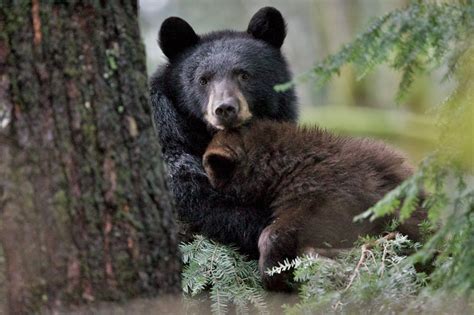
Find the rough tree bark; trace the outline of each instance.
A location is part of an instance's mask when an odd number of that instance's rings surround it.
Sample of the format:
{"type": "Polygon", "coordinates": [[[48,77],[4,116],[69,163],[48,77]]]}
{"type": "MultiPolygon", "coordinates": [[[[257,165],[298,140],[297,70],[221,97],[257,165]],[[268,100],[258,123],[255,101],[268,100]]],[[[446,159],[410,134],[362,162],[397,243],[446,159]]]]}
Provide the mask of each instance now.
{"type": "Polygon", "coordinates": [[[136,1],[1,1],[0,8],[0,240],[5,257],[8,307],[12,315],[88,301],[122,299],[140,295],[148,295],[172,291],[178,289],[180,264],[177,249],[176,227],[163,176],[163,168],[150,116],[144,50],[139,33],[136,1]]]}

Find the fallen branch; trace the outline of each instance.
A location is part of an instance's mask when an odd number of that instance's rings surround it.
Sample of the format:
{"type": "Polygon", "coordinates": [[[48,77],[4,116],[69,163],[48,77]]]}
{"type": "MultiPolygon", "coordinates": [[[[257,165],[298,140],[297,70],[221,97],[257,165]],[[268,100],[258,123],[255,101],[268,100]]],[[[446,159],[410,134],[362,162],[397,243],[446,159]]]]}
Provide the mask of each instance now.
{"type": "MultiPolygon", "coordinates": [[[[362,265],[366,260],[367,256],[370,255],[376,260],[371,250],[373,247],[382,243],[386,243],[386,241],[395,239],[398,233],[392,232],[372,243],[366,243],[361,246],[361,255],[359,260],[350,278],[348,285],[344,288],[343,292],[347,291],[351,286],[356,277],[359,273],[359,271],[362,265]]],[[[383,267],[384,261],[386,254],[386,247],[384,244],[384,249],[382,261],[382,269],[383,267]]],[[[383,269],[382,272],[383,275],[383,269]]]]}

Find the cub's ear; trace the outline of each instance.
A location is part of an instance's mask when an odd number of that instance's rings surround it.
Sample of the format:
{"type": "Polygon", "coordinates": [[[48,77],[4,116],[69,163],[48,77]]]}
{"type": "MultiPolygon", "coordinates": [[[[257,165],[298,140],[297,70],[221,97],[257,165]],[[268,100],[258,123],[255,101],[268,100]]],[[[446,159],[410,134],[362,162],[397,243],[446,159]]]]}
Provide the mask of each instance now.
{"type": "Polygon", "coordinates": [[[237,160],[228,152],[221,148],[217,147],[217,148],[208,149],[205,153],[203,159],[203,165],[211,183],[214,188],[222,188],[229,182],[233,175],[237,164],[237,160]]]}
{"type": "Polygon", "coordinates": [[[248,27],[247,32],[253,36],[254,38],[262,40],[279,49],[282,45],[286,36],[286,24],[284,19],[280,12],[276,9],[272,7],[265,7],[257,11],[254,15],[249,23],[248,27]]]}
{"type": "Polygon", "coordinates": [[[176,17],[168,17],[162,24],[159,33],[159,45],[163,52],[170,60],[173,59],[187,48],[191,47],[198,43],[200,38],[194,31],[192,27],[184,20],[180,18],[176,17]]]}

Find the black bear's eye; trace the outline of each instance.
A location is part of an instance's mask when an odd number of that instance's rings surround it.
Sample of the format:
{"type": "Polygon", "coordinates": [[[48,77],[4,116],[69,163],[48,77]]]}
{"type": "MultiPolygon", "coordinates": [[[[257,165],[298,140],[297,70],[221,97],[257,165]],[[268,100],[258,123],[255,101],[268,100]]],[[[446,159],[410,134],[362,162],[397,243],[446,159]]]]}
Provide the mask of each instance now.
{"type": "Polygon", "coordinates": [[[203,86],[207,85],[208,81],[206,78],[202,77],[199,79],[199,84],[203,86]]]}
{"type": "Polygon", "coordinates": [[[245,72],[241,72],[239,76],[242,81],[245,81],[249,79],[249,74],[245,72]]]}

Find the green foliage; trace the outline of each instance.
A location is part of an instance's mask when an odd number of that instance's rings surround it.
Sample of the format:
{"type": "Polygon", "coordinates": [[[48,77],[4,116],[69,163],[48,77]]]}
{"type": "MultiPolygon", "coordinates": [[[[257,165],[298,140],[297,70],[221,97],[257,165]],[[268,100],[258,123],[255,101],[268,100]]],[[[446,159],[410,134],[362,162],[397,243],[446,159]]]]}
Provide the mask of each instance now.
{"type": "Polygon", "coordinates": [[[378,240],[368,240],[359,248],[343,254],[337,259],[329,259],[318,256],[305,256],[283,264],[274,268],[268,273],[273,274],[294,268],[294,280],[300,284],[300,302],[295,305],[286,307],[286,314],[308,314],[334,312],[359,312],[363,309],[365,313],[387,313],[400,311],[406,309],[406,302],[414,299],[425,283],[426,276],[421,273],[417,273],[413,265],[406,256],[408,251],[413,251],[419,244],[414,244],[405,237],[398,234],[392,238],[382,238],[378,240]]]}
{"type": "Polygon", "coordinates": [[[367,74],[378,64],[387,63],[396,70],[402,72],[402,79],[400,83],[397,99],[401,100],[406,94],[416,75],[440,66],[448,55],[452,57],[452,64],[455,64],[455,60],[467,47],[470,34],[474,28],[474,5],[472,0],[455,2],[441,3],[433,1],[414,1],[406,8],[390,12],[374,21],[367,30],[350,43],[344,46],[336,53],[329,56],[309,71],[298,76],[293,81],[274,87],[279,91],[284,90],[295,84],[309,79],[314,80],[317,86],[323,85],[333,76],[340,73],[341,67],[352,62],[359,70],[359,78],[363,78],[367,74]]]}
{"type": "MultiPolygon", "coordinates": [[[[343,252],[335,259],[330,259],[319,256],[310,256],[298,257],[291,261],[285,261],[268,271],[269,275],[294,270],[294,281],[299,284],[299,303],[291,306],[285,306],[287,314],[320,313],[339,311],[348,312],[363,309],[369,313],[392,312],[405,310],[409,301],[415,302],[419,292],[426,284],[426,275],[415,270],[413,262],[407,255],[419,248],[419,244],[411,242],[403,235],[392,233],[386,237],[378,239],[371,238],[361,239],[353,250],[343,252]]],[[[193,242],[181,246],[185,267],[183,273],[183,291],[193,296],[207,291],[212,302],[211,309],[214,314],[222,314],[229,313],[229,308],[234,305],[238,314],[249,314],[248,304],[253,304],[260,313],[267,313],[268,308],[264,300],[265,294],[261,285],[256,262],[247,261],[232,248],[215,243],[197,235],[193,242]]]]}
{"type": "Polygon", "coordinates": [[[259,275],[256,261],[248,261],[242,256],[232,247],[220,245],[201,236],[196,236],[192,243],[184,244],[180,246],[185,266],[182,275],[182,287],[184,292],[194,296],[209,289],[210,295],[212,302],[211,309],[214,314],[225,314],[230,304],[234,305],[238,314],[245,314],[249,312],[249,305],[251,305],[261,314],[267,314],[267,307],[264,301],[264,293],[259,275]]]}
{"type": "Polygon", "coordinates": [[[440,140],[438,149],[430,156],[424,160],[415,174],[401,185],[387,195],[373,207],[355,219],[362,219],[367,218],[374,219],[395,211],[401,203],[400,220],[407,218],[415,209],[417,205],[416,200],[421,190],[427,193],[422,206],[428,211],[431,226],[436,227],[436,232],[428,241],[423,248],[414,258],[425,261],[431,258],[434,253],[438,253],[435,263],[437,267],[431,276],[431,288],[444,289],[454,292],[472,295],[474,288],[474,269],[472,265],[474,258],[474,189],[472,173],[473,169],[473,149],[472,136],[473,106],[474,102],[473,93],[474,82],[473,78],[474,52],[471,47],[460,60],[459,68],[463,71],[458,73],[458,87],[447,101],[438,107],[439,117],[439,126],[442,136],[440,140]]]}

